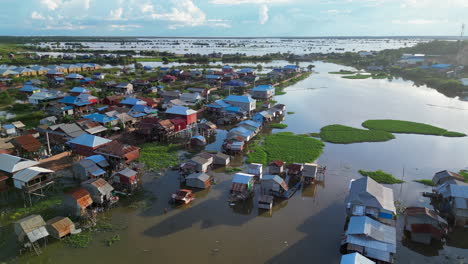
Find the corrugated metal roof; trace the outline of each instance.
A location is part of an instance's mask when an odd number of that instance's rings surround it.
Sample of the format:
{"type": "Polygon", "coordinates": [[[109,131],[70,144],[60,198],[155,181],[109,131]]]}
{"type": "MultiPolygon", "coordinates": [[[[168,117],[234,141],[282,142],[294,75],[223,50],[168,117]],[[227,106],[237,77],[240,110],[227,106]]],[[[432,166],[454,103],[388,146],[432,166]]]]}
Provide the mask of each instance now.
{"type": "Polygon", "coordinates": [[[285,191],[289,191],[287,190],[289,189],[284,179],[277,175],[263,175],[261,179],[263,181],[272,180],[279,184],[285,191]]]}
{"type": "Polygon", "coordinates": [[[113,141],[108,139],[97,136],[92,135],[88,134],[83,134],[67,142],[68,143],[90,147],[95,147],[103,145],[113,141]]]}
{"type": "Polygon", "coordinates": [[[174,106],[166,110],[166,114],[182,115],[186,116],[197,113],[197,112],[189,108],[181,106],[174,106]]]}
{"type": "Polygon", "coordinates": [[[61,237],[70,233],[74,227],[74,223],[67,217],[57,216],[47,221],[47,225],[53,228],[59,232],[59,234],[61,237]]]}
{"type": "Polygon", "coordinates": [[[45,227],[46,223],[40,215],[31,215],[27,217],[26,217],[15,222],[15,224],[19,225],[24,233],[27,235],[28,239],[32,242],[34,242],[40,239],[49,235],[45,227]]]}
{"type": "Polygon", "coordinates": [[[42,145],[33,135],[29,134],[25,135],[19,136],[13,139],[13,141],[17,143],[20,147],[29,152],[35,152],[41,149],[42,145]]]}
{"type": "Polygon", "coordinates": [[[191,174],[185,179],[198,179],[204,182],[210,179],[210,176],[208,174],[204,173],[193,173],[195,174],[191,174]]]}
{"type": "Polygon", "coordinates": [[[137,172],[131,169],[127,168],[124,169],[116,173],[129,178],[136,175],[137,173],[137,172]]]}
{"type": "Polygon", "coordinates": [[[113,191],[114,189],[108,182],[101,178],[97,178],[99,179],[91,179],[82,183],[82,185],[88,184],[93,186],[97,188],[101,193],[105,195],[113,191]]]}
{"type": "Polygon", "coordinates": [[[367,247],[383,250],[394,253],[396,252],[396,231],[395,227],[389,226],[372,219],[366,216],[351,216],[348,227],[345,234],[349,237],[353,237],[354,240],[351,243],[367,247]]]}
{"type": "Polygon", "coordinates": [[[367,258],[356,252],[354,253],[347,254],[342,256],[340,264],[375,264],[375,262],[370,260],[367,258]]]}
{"type": "Polygon", "coordinates": [[[7,154],[0,154],[0,170],[3,171],[10,173],[13,173],[26,168],[39,164],[39,162],[34,161],[25,159],[15,156],[7,154]]]}
{"type": "Polygon", "coordinates": [[[372,207],[381,208],[395,213],[396,209],[394,203],[393,189],[388,188],[383,186],[379,184],[369,177],[364,177],[359,179],[352,182],[350,191],[348,196],[346,199],[346,203],[357,203],[372,207]]]}
{"type": "Polygon", "coordinates": [[[38,175],[42,173],[53,173],[54,171],[47,169],[39,167],[31,167],[20,171],[13,175],[13,179],[16,180],[23,182],[28,182],[32,179],[38,175]]]}
{"type": "Polygon", "coordinates": [[[90,196],[90,194],[86,189],[82,188],[79,188],[67,193],[75,199],[81,208],[86,208],[92,204],[93,202],[90,196]]]}
{"type": "Polygon", "coordinates": [[[256,100],[251,98],[250,96],[244,96],[234,95],[230,95],[223,100],[229,102],[229,101],[236,102],[249,103],[256,102],[256,100]]]}
{"type": "Polygon", "coordinates": [[[249,184],[253,179],[254,175],[245,173],[236,173],[233,178],[232,181],[234,183],[249,184]]]}

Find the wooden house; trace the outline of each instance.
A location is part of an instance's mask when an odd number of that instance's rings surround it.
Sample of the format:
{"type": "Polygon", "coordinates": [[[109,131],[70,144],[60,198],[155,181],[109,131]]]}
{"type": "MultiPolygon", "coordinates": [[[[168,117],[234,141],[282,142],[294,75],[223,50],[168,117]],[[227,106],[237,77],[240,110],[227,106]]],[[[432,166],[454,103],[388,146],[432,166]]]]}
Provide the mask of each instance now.
{"type": "Polygon", "coordinates": [[[81,184],[83,188],[84,188],[89,192],[94,203],[98,205],[104,205],[111,204],[117,201],[118,197],[113,196],[112,192],[114,189],[108,182],[101,178],[97,178],[95,179],[91,179],[86,181],[81,184]]]}
{"type": "Polygon", "coordinates": [[[190,187],[202,189],[205,189],[211,186],[211,177],[207,174],[202,172],[200,173],[190,174],[190,175],[186,177],[186,185],[190,187]]]}
{"type": "Polygon", "coordinates": [[[348,216],[369,216],[383,223],[390,224],[395,224],[393,219],[396,212],[396,208],[394,204],[394,199],[393,190],[382,185],[376,182],[370,177],[365,177],[352,181],[349,193],[345,201],[346,203],[346,212],[348,216]]]}
{"type": "Polygon", "coordinates": [[[263,173],[263,165],[258,163],[252,163],[248,165],[248,172],[249,174],[253,174],[254,176],[261,177],[263,173]]]}
{"type": "Polygon", "coordinates": [[[273,203],[274,197],[270,195],[261,194],[258,200],[258,208],[262,209],[271,210],[273,206],[273,203]]]}
{"type": "Polygon", "coordinates": [[[117,141],[113,141],[109,143],[97,148],[94,153],[102,155],[109,161],[109,163],[115,167],[120,164],[126,163],[127,164],[139,158],[140,154],[140,148],[126,144],[121,143],[117,141]]]}
{"type": "Polygon", "coordinates": [[[96,150],[100,147],[112,142],[112,140],[88,134],[81,134],[81,135],[67,142],[70,146],[73,152],[80,155],[85,156],[89,156],[94,155],[96,150]]]}
{"type": "Polygon", "coordinates": [[[126,168],[122,170],[115,173],[114,172],[113,179],[113,183],[118,189],[122,190],[126,189],[129,190],[133,190],[137,187],[138,179],[138,172],[128,168],[126,168]]]}
{"type": "Polygon", "coordinates": [[[447,222],[442,218],[434,211],[424,207],[409,207],[405,209],[404,216],[404,230],[408,232],[412,241],[428,245],[431,244],[432,240],[439,240],[443,239],[446,235],[448,230],[448,226],[447,222]]]}
{"type": "Polygon", "coordinates": [[[133,94],[134,90],[133,85],[131,83],[125,82],[123,83],[118,84],[113,87],[114,91],[121,94],[133,94]]]}
{"type": "Polygon", "coordinates": [[[109,105],[117,105],[121,102],[120,101],[124,99],[126,97],[123,95],[111,95],[106,97],[102,100],[102,104],[109,105]]]}
{"type": "Polygon", "coordinates": [[[160,128],[160,122],[158,118],[156,117],[144,117],[136,126],[137,130],[136,131],[137,134],[142,135],[147,138],[153,138],[157,133],[157,132],[160,128]]]}
{"type": "Polygon", "coordinates": [[[289,164],[287,168],[287,174],[291,176],[297,176],[302,174],[303,168],[303,164],[299,163],[292,163],[294,164],[289,164]]]}
{"type": "Polygon", "coordinates": [[[284,179],[277,175],[263,175],[261,178],[261,185],[262,193],[270,195],[274,195],[279,196],[283,193],[289,190],[288,186],[284,180],[284,179]]]}
{"type": "Polygon", "coordinates": [[[57,239],[60,239],[75,232],[75,226],[73,222],[67,217],[57,216],[47,221],[46,229],[50,235],[51,236],[57,239]]]}
{"type": "Polygon", "coordinates": [[[256,177],[252,174],[240,173],[236,173],[233,178],[232,180],[232,184],[230,189],[231,195],[237,196],[241,199],[245,199],[248,198],[253,191],[254,185],[254,177],[256,177]]]}
{"type": "Polygon", "coordinates": [[[318,166],[314,163],[304,163],[302,172],[302,176],[304,180],[304,182],[309,183],[311,183],[316,179],[318,166]]]}
{"type": "Polygon", "coordinates": [[[189,108],[181,106],[174,106],[166,110],[166,117],[170,119],[177,118],[181,118],[185,120],[188,126],[189,125],[190,125],[197,122],[197,112],[189,108]]]}
{"type": "Polygon", "coordinates": [[[86,189],[82,188],[79,188],[69,192],[65,195],[63,203],[65,208],[68,210],[72,217],[73,216],[79,217],[87,215],[86,214],[86,209],[92,205],[93,201],[90,194],[86,189]]]}
{"type": "Polygon", "coordinates": [[[218,153],[214,155],[214,159],[213,164],[217,165],[221,165],[226,166],[230,163],[230,156],[226,154],[219,152],[218,153]]]}
{"type": "Polygon", "coordinates": [[[271,162],[268,167],[268,170],[270,174],[282,174],[284,172],[285,164],[284,162],[279,160],[274,160],[276,161],[271,162]]]}
{"type": "Polygon", "coordinates": [[[27,243],[29,242],[33,243],[49,236],[49,234],[46,228],[46,224],[43,218],[39,215],[31,215],[14,222],[14,229],[19,241],[23,243],[27,243]]]}
{"type": "Polygon", "coordinates": [[[104,170],[96,164],[93,160],[87,159],[83,159],[78,162],[74,164],[73,163],[72,169],[74,176],[75,179],[79,179],[80,181],[84,181],[89,179],[92,178],[105,177],[106,173],[106,171],[104,170]]]}
{"type": "Polygon", "coordinates": [[[169,119],[171,120],[169,121],[173,124],[174,128],[174,132],[178,132],[187,129],[187,121],[185,119],[181,118],[178,117],[178,118],[169,119]]]}
{"type": "Polygon", "coordinates": [[[30,167],[32,167],[38,164],[39,164],[39,162],[15,156],[8,154],[3,153],[1,154],[0,155],[0,170],[10,176],[11,176],[15,173],[30,167]]]}
{"type": "Polygon", "coordinates": [[[273,86],[269,85],[261,85],[254,87],[252,90],[252,97],[256,99],[265,100],[267,100],[271,98],[275,95],[275,89],[273,86]]]}
{"type": "Polygon", "coordinates": [[[212,163],[213,162],[213,158],[208,159],[200,156],[196,156],[189,160],[189,162],[195,164],[196,166],[196,171],[199,172],[207,172],[209,167],[212,163]]]}
{"type": "Polygon", "coordinates": [[[376,264],[375,262],[367,258],[356,252],[352,253],[351,253],[343,255],[341,259],[340,264],[376,264]]]}
{"type": "Polygon", "coordinates": [[[51,174],[55,172],[54,171],[47,169],[39,167],[33,166],[20,171],[14,174],[12,178],[13,182],[15,188],[21,190],[26,193],[30,194],[34,194],[39,191],[42,194],[44,188],[54,183],[54,178],[51,174]]]}
{"type": "Polygon", "coordinates": [[[465,181],[464,177],[457,173],[445,170],[444,170],[436,173],[435,174],[433,177],[432,182],[436,185],[440,185],[446,182],[454,183],[454,181],[459,181],[463,182],[465,181]]]}
{"type": "Polygon", "coordinates": [[[42,143],[37,140],[33,135],[29,134],[25,135],[24,135],[16,137],[10,141],[16,148],[18,156],[28,157],[33,158],[37,158],[41,156],[44,152],[42,143]]]}

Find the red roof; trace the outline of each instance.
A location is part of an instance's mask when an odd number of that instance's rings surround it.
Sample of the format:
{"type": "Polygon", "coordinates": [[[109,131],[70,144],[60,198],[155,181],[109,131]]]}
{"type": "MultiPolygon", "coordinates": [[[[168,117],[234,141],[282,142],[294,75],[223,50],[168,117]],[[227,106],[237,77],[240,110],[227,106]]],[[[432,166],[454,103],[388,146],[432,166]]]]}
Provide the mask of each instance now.
{"type": "Polygon", "coordinates": [[[236,192],[240,192],[242,193],[246,191],[247,189],[247,184],[237,183],[232,183],[231,187],[231,191],[236,192]]]}
{"type": "Polygon", "coordinates": [[[39,150],[42,146],[42,144],[35,138],[30,134],[26,135],[15,137],[14,140],[18,145],[24,149],[29,152],[35,152],[39,150]]]}
{"type": "Polygon", "coordinates": [[[97,152],[121,157],[125,156],[125,155],[134,151],[138,151],[140,148],[126,144],[124,144],[114,140],[114,141],[111,142],[99,148],[98,148],[97,152]]]}
{"type": "Polygon", "coordinates": [[[427,233],[431,234],[435,237],[440,238],[442,237],[442,233],[441,230],[437,229],[437,228],[430,224],[412,224],[411,227],[411,232],[414,233],[427,233]]]}
{"type": "Polygon", "coordinates": [[[270,165],[277,165],[275,166],[280,167],[284,166],[285,163],[284,162],[279,160],[276,160],[272,162],[271,161],[270,165]]]}
{"type": "Polygon", "coordinates": [[[85,208],[91,205],[93,202],[89,193],[87,190],[83,188],[79,188],[67,193],[70,195],[75,199],[81,208],[85,208]]]}
{"type": "Polygon", "coordinates": [[[185,121],[187,120],[185,120],[181,118],[177,118],[173,119],[170,119],[170,122],[175,125],[179,125],[188,123],[185,121]]]}

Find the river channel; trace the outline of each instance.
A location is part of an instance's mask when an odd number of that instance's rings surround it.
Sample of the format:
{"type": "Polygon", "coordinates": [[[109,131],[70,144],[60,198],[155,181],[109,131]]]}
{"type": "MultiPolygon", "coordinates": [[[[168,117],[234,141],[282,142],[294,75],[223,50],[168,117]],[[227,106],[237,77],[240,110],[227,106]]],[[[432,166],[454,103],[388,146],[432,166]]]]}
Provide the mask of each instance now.
{"type": "MultiPolygon", "coordinates": [[[[72,249],[61,243],[50,243],[41,256],[24,256],[12,261],[23,263],[194,263],[340,263],[339,246],[345,220],[344,203],[350,180],[359,178],[358,170],[384,170],[405,181],[402,185],[390,185],[394,190],[396,199],[406,206],[429,205],[428,199],[421,196],[421,192],[431,190],[427,187],[412,181],[416,179],[430,179],[436,171],[447,169],[457,171],[467,166],[468,138],[451,138],[431,136],[397,134],[396,139],[381,143],[363,143],[344,145],[327,143],[318,163],[327,167],[327,174],[323,180],[298,192],[289,200],[278,202],[271,213],[257,210],[255,201],[239,206],[230,207],[227,201],[232,176],[219,172],[211,172],[218,182],[208,190],[196,193],[196,201],[187,206],[172,208],[168,203],[170,195],[179,188],[178,175],[172,172],[158,178],[148,174],[144,178],[144,188],[153,193],[155,199],[147,210],[118,207],[107,213],[114,224],[125,227],[118,231],[122,239],[108,248],[102,240],[112,234],[99,233],[87,249],[72,249]]],[[[468,133],[468,103],[448,97],[428,87],[415,87],[412,82],[399,79],[387,80],[349,80],[327,72],[351,68],[329,63],[315,62],[315,72],[307,79],[287,88],[287,94],[274,98],[296,114],[286,115],[284,122],[288,127],[284,130],[300,134],[318,131],[323,125],[340,124],[358,127],[366,119],[397,119],[422,122],[464,133],[468,133]]],[[[468,256],[468,232],[460,229],[447,240],[447,245],[437,248],[417,246],[402,240],[400,231],[398,235],[397,263],[462,263],[459,258],[468,256]]]]}

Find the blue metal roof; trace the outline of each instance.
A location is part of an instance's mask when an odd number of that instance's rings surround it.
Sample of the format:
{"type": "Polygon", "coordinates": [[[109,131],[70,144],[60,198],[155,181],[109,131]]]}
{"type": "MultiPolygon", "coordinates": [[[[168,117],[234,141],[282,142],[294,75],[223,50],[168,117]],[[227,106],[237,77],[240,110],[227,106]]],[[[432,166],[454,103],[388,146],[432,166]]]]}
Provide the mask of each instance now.
{"type": "Polygon", "coordinates": [[[32,85],[24,85],[23,87],[19,89],[20,91],[27,92],[32,92],[38,90],[39,90],[41,89],[32,85]]]}
{"type": "Polygon", "coordinates": [[[300,67],[296,65],[287,65],[283,67],[285,68],[283,69],[297,69],[300,67]]]}
{"type": "Polygon", "coordinates": [[[237,80],[231,80],[227,82],[223,85],[229,86],[233,86],[244,87],[248,85],[245,82],[237,80]]]}
{"type": "Polygon", "coordinates": [[[209,74],[204,77],[207,79],[218,79],[221,77],[218,75],[211,75],[209,74]]]}
{"type": "Polygon", "coordinates": [[[246,125],[258,128],[262,127],[261,126],[261,124],[252,120],[246,120],[239,123],[242,124],[246,124],[246,125]]]}
{"type": "Polygon", "coordinates": [[[255,102],[255,100],[248,96],[230,95],[223,100],[225,101],[241,102],[246,103],[255,102]]]}
{"type": "Polygon", "coordinates": [[[252,68],[243,68],[238,72],[243,73],[250,73],[254,71],[254,69],[252,68]]]}
{"type": "Polygon", "coordinates": [[[77,93],[88,93],[91,92],[87,89],[83,87],[73,87],[70,91],[70,92],[77,93]]]}
{"type": "Polygon", "coordinates": [[[131,109],[132,112],[150,113],[154,113],[158,111],[157,110],[152,108],[145,105],[134,105],[131,109]]]}
{"type": "Polygon", "coordinates": [[[120,104],[135,105],[144,105],[147,104],[143,101],[142,100],[130,97],[126,97],[125,99],[120,102],[120,104]]]}
{"type": "Polygon", "coordinates": [[[100,155],[95,155],[87,157],[84,159],[91,160],[96,163],[98,163],[102,161],[105,161],[106,160],[104,156],[100,155]]]}
{"type": "Polygon", "coordinates": [[[224,109],[229,112],[233,112],[237,113],[242,111],[241,110],[240,107],[231,106],[224,109]]]}
{"type": "Polygon", "coordinates": [[[451,64],[433,64],[435,65],[431,65],[430,67],[436,69],[443,69],[451,67],[451,64]]]}
{"type": "Polygon", "coordinates": [[[87,77],[79,81],[82,82],[92,82],[95,80],[91,79],[93,78],[87,77]]]}
{"type": "Polygon", "coordinates": [[[137,113],[139,114],[130,115],[135,118],[146,116],[148,114],[142,113],[137,113]]]}
{"type": "Polygon", "coordinates": [[[92,135],[88,134],[81,134],[81,135],[67,142],[67,143],[74,144],[91,147],[96,147],[110,142],[113,140],[111,140],[97,136],[92,135]]]}
{"type": "Polygon", "coordinates": [[[15,126],[11,124],[8,124],[1,126],[5,129],[15,129],[15,126]]]}
{"type": "Polygon", "coordinates": [[[79,74],[73,73],[74,74],[70,74],[65,77],[67,78],[80,79],[84,78],[83,76],[79,74]]]}
{"type": "Polygon", "coordinates": [[[110,117],[106,115],[97,113],[93,113],[91,114],[85,115],[82,117],[89,119],[93,121],[100,122],[98,123],[105,124],[111,122],[118,119],[119,118],[114,117],[110,117]]]}
{"type": "Polygon", "coordinates": [[[275,88],[273,86],[269,85],[260,85],[252,89],[252,91],[263,91],[265,92],[270,90],[274,90],[275,88]]]}

